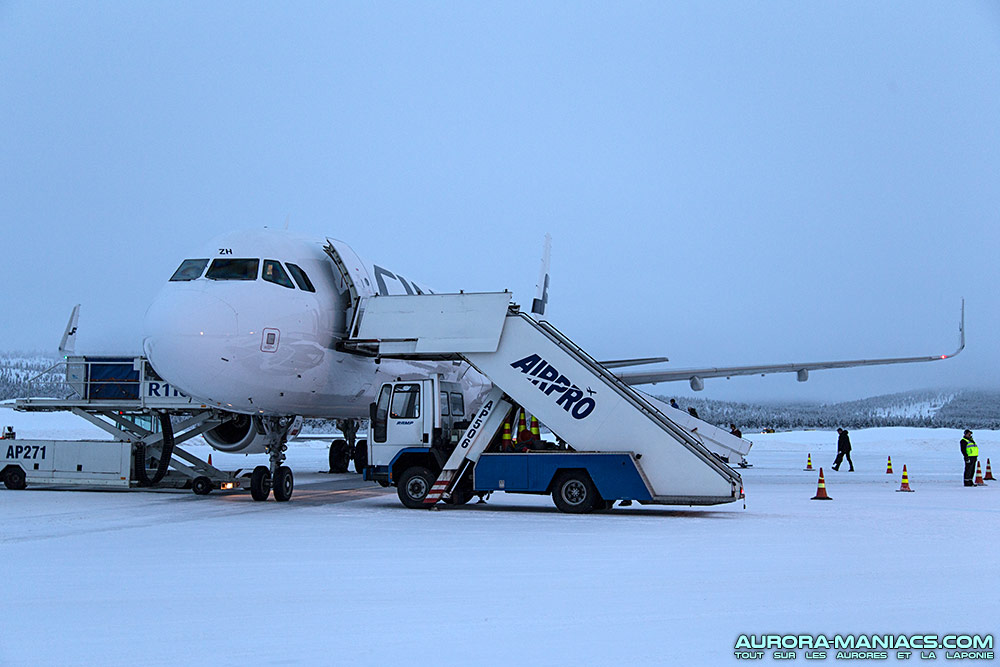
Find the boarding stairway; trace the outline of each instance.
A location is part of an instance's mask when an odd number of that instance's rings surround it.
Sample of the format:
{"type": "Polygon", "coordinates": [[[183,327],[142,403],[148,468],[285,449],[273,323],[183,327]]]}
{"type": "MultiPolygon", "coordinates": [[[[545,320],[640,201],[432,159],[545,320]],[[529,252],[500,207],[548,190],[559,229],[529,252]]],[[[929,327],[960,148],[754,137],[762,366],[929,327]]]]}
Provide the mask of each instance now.
{"type": "Polygon", "coordinates": [[[510,303],[510,292],[366,297],[360,300],[344,350],[377,357],[419,360],[465,360],[495,385],[449,460],[433,491],[446,497],[451,484],[461,478],[464,468],[483,452],[514,403],[524,407],[577,452],[630,452],[637,464],[655,504],[708,505],[735,501],[742,496],[742,478],[699,440],[698,436],[669,418],[642,394],[626,384],[549,323],[535,320],[510,303]]]}

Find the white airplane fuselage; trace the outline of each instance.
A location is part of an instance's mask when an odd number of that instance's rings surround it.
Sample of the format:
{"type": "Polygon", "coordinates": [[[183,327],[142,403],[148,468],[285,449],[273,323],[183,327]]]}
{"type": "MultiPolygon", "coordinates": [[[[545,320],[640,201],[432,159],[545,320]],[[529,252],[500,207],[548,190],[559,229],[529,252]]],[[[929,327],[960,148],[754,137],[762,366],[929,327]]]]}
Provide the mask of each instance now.
{"type": "MultiPolygon", "coordinates": [[[[351,301],[347,283],[324,249],[327,240],[312,240],[282,231],[262,230],[226,233],[189,258],[156,297],[145,315],[143,348],[155,371],[181,392],[228,411],[271,416],[300,415],[306,417],[363,418],[382,382],[419,374],[440,373],[447,379],[456,379],[463,369],[460,364],[385,360],[377,365],[376,360],[337,351],[336,344],[346,336],[351,301]]],[[[351,271],[356,287],[361,293],[400,294],[430,291],[377,265],[364,264],[345,243],[333,242],[351,271]]]]}

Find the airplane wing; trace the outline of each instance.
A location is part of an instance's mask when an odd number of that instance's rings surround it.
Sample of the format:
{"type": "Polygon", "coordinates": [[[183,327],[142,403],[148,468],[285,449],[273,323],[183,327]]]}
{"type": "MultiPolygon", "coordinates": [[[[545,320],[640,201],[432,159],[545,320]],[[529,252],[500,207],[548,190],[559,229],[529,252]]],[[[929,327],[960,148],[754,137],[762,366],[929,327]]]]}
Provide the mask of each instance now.
{"type": "Polygon", "coordinates": [[[796,373],[798,381],[803,382],[807,380],[809,371],[864,366],[926,362],[946,359],[956,356],[965,348],[964,313],[964,299],[962,305],[962,313],[959,327],[960,341],[958,349],[950,354],[910,357],[885,358],[861,360],[798,363],[790,363],[766,365],[678,369],[655,371],[624,371],[615,374],[628,385],[655,384],[663,382],[686,380],[694,391],[703,390],[705,378],[778,373],[796,373]]]}
{"type": "Polygon", "coordinates": [[[670,361],[667,357],[652,357],[648,358],[640,358],[605,361],[598,362],[606,368],[616,368],[643,365],[648,365],[670,361]]]}

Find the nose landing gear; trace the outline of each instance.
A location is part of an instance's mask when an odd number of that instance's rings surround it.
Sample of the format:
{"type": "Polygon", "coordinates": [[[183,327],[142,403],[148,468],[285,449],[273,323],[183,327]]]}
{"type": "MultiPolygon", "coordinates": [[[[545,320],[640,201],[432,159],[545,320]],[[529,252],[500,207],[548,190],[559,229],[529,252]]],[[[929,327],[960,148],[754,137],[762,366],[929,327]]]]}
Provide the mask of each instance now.
{"type": "Polygon", "coordinates": [[[256,466],[252,473],[250,487],[252,499],[256,501],[265,501],[273,490],[275,501],[284,502],[290,500],[294,487],[294,479],[292,471],[288,466],[282,465],[286,457],[287,445],[287,432],[289,424],[282,424],[281,429],[282,434],[278,441],[264,447],[270,458],[270,466],[256,466]]]}

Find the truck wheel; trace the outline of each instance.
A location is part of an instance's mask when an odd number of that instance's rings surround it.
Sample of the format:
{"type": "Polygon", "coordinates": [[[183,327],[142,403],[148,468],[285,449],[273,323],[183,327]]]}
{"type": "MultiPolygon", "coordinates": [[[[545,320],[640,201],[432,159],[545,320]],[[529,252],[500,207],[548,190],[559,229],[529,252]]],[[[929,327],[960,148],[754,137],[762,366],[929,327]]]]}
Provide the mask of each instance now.
{"type": "Polygon", "coordinates": [[[561,474],[555,482],[552,494],[554,503],[559,510],[566,513],[588,513],[598,506],[603,507],[603,502],[600,498],[596,488],[587,473],[582,471],[569,471],[561,474]]]}
{"type": "Polygon", "coordinates": [[[266,501],[271,489],[270,478],[270,470],[265,466],[256,466],[253,471],[251,478],[250,489],[253,500],[258,501],[266,501]]]}
{"type": "Polygon", "coordinates": [[[192,483],[192,491],[197,495],[207,495],[212,491],[213,487],[211,480],[205,476],[199,476],[194,479],[192,483]]]}
{"type": "Polygon", "coordinates": [[[423,502],[435,480],[435,476],[429,469],[419,466],[414,466],[404,471],[397,485],[397,493],[404,506],[414,509],[419,509],[425,507],[423,502]]]}
{"type": "Polygon", "coordinates": [[[329,454],[329,473],[343,473],[347,472],[350,459],[349,447],[345,439],[334,439],[330,447],[329,454]]]}
{"type": "Polygon", "coordinates": [[[354,460],[355,472],[359,474],[363,472],[363,470],[368,464],[367,440],[363,439],[356,443],[353,461],[354,460]]]}
{"type": "Polygon", "coordinates": [[[451,496],[443,501],[444,503],[456,506],[467,504],[475,495],[470,481],[466,476],[456,487],[452,492],[451,496]]]}
{"type": "Polygon", "coordinates": [[[6,487],[11,490],[22,490],[26,488],[26,476],[23,470],[17,466],[11,466],[4,475],[3,480],[6,487]]]}
{"type": "Polygon", "coordinates": [[[283,502],[290,500],[294,486],[293,474],[291,470],[288,466],[280,466],[276,473],[273,488],[274,497],[276,501],[283,502]]]}

